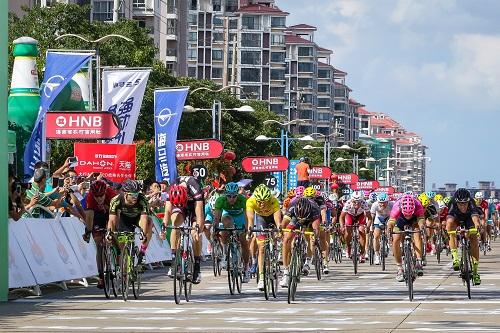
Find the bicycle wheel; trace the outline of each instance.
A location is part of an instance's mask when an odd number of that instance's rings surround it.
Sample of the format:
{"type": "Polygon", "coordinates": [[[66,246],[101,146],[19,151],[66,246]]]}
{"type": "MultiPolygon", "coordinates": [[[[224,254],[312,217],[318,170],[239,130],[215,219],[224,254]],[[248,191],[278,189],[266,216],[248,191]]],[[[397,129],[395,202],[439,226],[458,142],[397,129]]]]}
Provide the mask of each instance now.
{"type": "Polygon", "coordinates": [[[271,263],[271,289],[273,297],[273,298],[277,298],[278,288],[279,288],[278,284],[279,274],[278,276],[279,269],[280,271],[279,264],[277,258],[277,256],[273,256],[273,259],[271,263]]]}
{"type": "Polygon", "coordinates": [[[138,251],[137,247],[135,247],[133,253],[131,264],[132,274],[133,279],[131,280],[132,282],[132,288],[133,294],[135,299],[138,299],[140,294],[141,282],[141,275],[139,271],[141,263],[138,260],[138,251]]]}
{"type": "Polygon", "coordinates": [[[288,287],[288,296],[287,301],[289,305],[295,300],[295,296],[299,277],[301,273],[300,257],[301,255],[299,251],[300,246],[296,246],[293,250],[290,265],[290,273],[289,271],[290,277],[288,287]]]}
{"type": "Polygon", "coordinates": [[[235,283],[236,281],[233,270],[233,264],[232,257],[233,259],[232,251],[233,253],[232,244],[229,244],[227,252],[227,273],[229,289],[231,295],[234,295],[235,287],[235,283]]]}
{"type": "Polygon", "coordinates": [[[184,294],[186,302],[189,302],[192,290],[192,280],[194,269],[194,255],[192,251],[192,249],[188,249],[188,253],[186,257],[187,258],[183,260],[184,267],[185,277],[183,285],[184,287],[184,294]]]}
{"type": "Polygon", "coordinates": [[[366,250],[368,251],[369,259],[369,263],[370,265],[374,265],[374,254],[375,256],[373,245],[373,233],[369,233],[368,243],[368,247],[366,250]]]}
{"type": "Polygon", "coordinates": [[[125,245],[122,251],[121,260],[120,270],[121,268],[121,279],[122,297],[124,301],[127,301],[130,290],[131,284],[131,269],[130,271],[131,263],[131,259],[130,250],[128,245],[125,245]]]}
{"type": "Polygon", "coordinates": [[[239,242],[238,241],[236,246],[235,244],[235,255],[233,259],[235,261],[233,266],[233,270],[235,274],[235,281],[236,289],[239,294],[241,294],[242,288],[243,268],[243,264],[241,254],[241,247],[239,242]]]}
{"type": "Polygon", "coordinates": [[[315,244],[314,249],[314,262],[317,280],[321,280],[322,268],[322,254],[320,249],[319,244],[315,244]]]}
{"type": "Polygon", "coordinates": [[[339,236],[337,236],[337,242],[335,247],[336,249],[337,259],[338,263],[342,263],[342,255],[343,250],[342,247],[342,243],[339,236]]]}
{"type": "Polygon", "coordinates": [[[269,249],[267,243],[265,247],[264,266],[264,296],[266,300],[269,300],[269,296],[271,292],[271,266],[269,249]]]}
{"type": "Polygon", "coordinates": [[[382,271],[385,271],[386,267],[386,254],[387,238],[385,234],[382,234],[381,237],[380,253],[380,257],[382,269],[382,271]]]}
{"type": "Polygon", "coordinates": [[[221,275],[221,267],[222,249],[220,241],[216,240],[218,241],[214,241],[212,248],[212,259],[214,275],[216,277],[221,275]]]}
{"type": "Polygon", "coordinates": [[[353,234],[351,244],[351,254],[354,267],[354,274],[357,274],[358,268],[358,242],[356,234],[353,234]]]}
{"type": "Polygon", "coordinates": [[[102,246],[101,256],[100,257],[100,261],[102,269],[104,288],[105,297],[108,299],[111,297],[112,288],[111,283],[112,285],[111,278],[111,258],[110,253],[108,256],[108,251],[109,251],[107,246],[102,246]]]}
{"type": "Polygon", "coordinates": [[[462,245],[462,249],[461,268],[461,272],[462,278],[464,282],[466,285],[468,298],[471,299],[471,274],[472,270],[471,269],[471,265],[468,251],[468,247],[466,242],[465,241],[462,245]]]}
{"type": "Polygon", "coordinates": [[[435,243],[436,251],[436,257],[438,264],[440,264],[441,258],[442,246],[443,248],[442,241],[442,237],[441,233],[439,233],[436,238],[436,245],[435,243]]]}
{"type": "Polygon", "coordinates": [[[109,244],[107,245],[108,249],[108,253],[111,257],[111,262],[110,260],[111,268],[110,266],[111,272],[110,270],[111,278],[111,283],[113,294],[115,298],[118,297],[118,294],[121,293],[121,273],[119,261],[119,257],[117,253],[117,249],[113,246],[109,244]]]}
{"type": "Polygon", "coordinates": [[[174,284],[174,299],[176,304],[180,304],[181,297],[183,290],[184,274],[183,276],[182,266],[181,266],[183,261],[181,248],[176,249],[176,254],[174,262],[172,262],[172,265],[174,265],[173,270],[174,280],[173,278],[174,284]]]}
{"type": "Polygon", "coordinates": [[[404,254],[405,268],[405,279],[407,283],[409,300],[412,301],[413,299],[413,280],[414,272],[413,274],[412,256],[411,249],[409,244],[405,244],[404,254]]]}

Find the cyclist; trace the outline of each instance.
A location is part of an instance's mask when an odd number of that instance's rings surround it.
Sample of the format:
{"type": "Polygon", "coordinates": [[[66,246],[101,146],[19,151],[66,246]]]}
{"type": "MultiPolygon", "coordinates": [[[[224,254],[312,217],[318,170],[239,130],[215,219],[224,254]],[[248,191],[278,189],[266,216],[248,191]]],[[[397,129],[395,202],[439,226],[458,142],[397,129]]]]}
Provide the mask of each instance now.
{"type": "MultiPolygon", "coordinates": [[[[250,273],[248,268],[249,258],[249,246],[245,236],[245,228],[246,222],[245,217],[246,203],[247,199],[243,195],[238,193],[238,184],[234,182],[230,182],[225,185],[225,193],[217,198],[214,208],[214,225],[218,226],[221,220],[224,228],[232,228],[243,229],[239,234],[242,252],[242,258],[244,269],[243,283],[248,283],[250,278],[250,273]]],[[[221,261],[221,265],[224,269],[227,265],[226,260],[226,254],[228,250],[228,245],[227,241],[229,232],[221,231],[221,241],[223,245],[223,256],[221,261]]]]}
{"type": "Polygon", "coordinates": [[[108,223],[109,217],[110,202],[116,195],[115,191],[111,188],[102,180],[96,180],[90,186],[90,190],[83,200],[82,205],[85,211],[86,223],[89,226],[96,245],[96,260],[98,271],[99,279],[97,284],[97,288],[102,289],[104,286],[104,276],[101,258],[102,255],[104,231],[105,231],[108,223]]]}
{"type": "MultiPolygon", "coordinates": [[[[328,275],[329,271],[328,263],[329,251],[329,239],[327,236],[327,231],[324,229],[327,225],[327,207],[326,202],[320,191],[315,190],[313,187],[309,187],[304,190],[304,197],[305,197],[313,201],[318,205],[320,209],[321,219],[321,225],[319,233],[319,242],[321,249],[323,257],[323,273],[328,275]]],[[[306,260],[303,267],[304,275],[308,275],[313,254],[314,244],[308,234],[305,236],[309,243],[306,260]]]]}
{"type": "MultiPolygon", "coordinates": [[[[254,228],[254,224],[258,228],[266,229],[271,228],[276,228],[281,225],[281,212],[278,199],[271,195],[271,190],[266,185],[260,184],[255,189],[252,196],[246,201],[246,214],[249,233],[250,235],[250,230],[254,228]]],[[[264,257],[265,253],[264,248],[267,233],[257,234],[258,259],[257,257],[259,276],[258,289],[262,291],[264,288],[264,257]]],[[[252,255],[256,257],[255,248],[251,247],[252,255]]]]}
{"type": "MultiPolygon", "coordinates": [[[[392,230],[398,231],[403,230],[405,226],[411,226],[412,229],[419,230],[424,222],[424,209],[420,202],[411,195],[409,194],[404,194],[399,200],[395,202],[391,211],[390,218],[388,223],[389,229],[389,235],[392,230]]],[[[403,239],[402,234],[395,234],[393,238],[393,252],[397,266],[396,280],[400,282],[404,281],[404,276],[402,266],[401,248],[400,245],[403,239]]],[[[415,269],[418,276],[423,276],[422,259],[422,239],[420,233],[416,233],[412,235],[415,246],[417,261],[415,269]]]]}
{"type": "Polygon", "coordinates": [[[481,239],[482,243],[488,246],[488,250],[492,250],[491,249],[489,242],[490,237],[491,233],[491,227],[487,223],[488,218],[490,214],[489,211],[489,206],[487,202],[484,198],[484,193],[480,191],[475,193],[474,198],[475,204],[476,204],[481,225],[482,226],[480,236],[481,234],[481,239]]]}
{"type": "Polygon", "coordinates": [[[115,196],[110,202],[109,214],[108,229],[114,232],[118,230],[120,232],[134,232],[136,227],[139,227],[145,233],[145,237],[142,242],[139,252],[138,262],[142,262],[148,245],[151,239],[153,226],[152,222],[149,218],[149,207],[147,199],[140,191],[140,187],[138,182],[134,180],[125,180],[122,184],[121,193],[115,196]]]}
{"type": "Polygon", "coordinates": [[[364,199],[364,195],[362,191],[356,191],[351,194],[351,198],[344,204],[340,218],[340,225],[345,231],[345,239],[347,246],[347,253],[349,258],[351,258],[351,250],[352,228],[353,223],[357,222],[359,226],[359,232],[360,240],[359,238],[360,251],[359,262],[364,264],[365,260],[366,229],[365,228],[367,220],[371,220],[370,208],[368,204],[364,199]]]}
{"type": "MultiPolygon", "coordinates": [[[[291,203],[287,212],[283,218],[281,228],[284,229],[294,230],[300,227],[308,228],[312,227],[316,237],[319,233],[319,230],[321,215],[319,206],[315,202],[304,197],[302,197],[291,203]]],[[[294,235],[291,233],[284,233],[282,248],[283,266],[284,266],[282,279],[280,282],[281,287],[288,288],[289,278],[289,267],[291,259],[291,246],[294,235]]]]}
{"type": "MultiPolygon", "coordinates": [[[[387,222],[389,219],[393,204],[389,199],[388,193],[383,192],[377,193],[377,201],[372,204],[371,207],[370,212],[373,218],[374,232],[374,242],[375,256],[374,261],[375,265],[380,265],[380,242],[381,234],[385,231],[387,222]]],[[[387,250],[386,253],[387,256],[387,250]]]]}
{"type": "MultiPolygon", "coordinates": [[[[193,227],[196,226],[192,231],[193,239],[193,249],[195,261],[193,273],[193,279],[192,283],[197,284],[201,282],[200,266],[202,251],[202,241],[201,234],[204,229],[204,193],[196,179],[191,176],[181,176],[177,178],[176,183],[170,187],[169,194],[166,203],[163,224],[166,227],[171,220],[174,227],[181,227],[189,215],[193,227]]],[[[179,230],[172,230],[170,242],[173,257],[175,257],[176,250],[179,242],[179,230]]],[[[172,278],[172,268],[170,268],[168,274],[172,278]]],[[[172,257],[172,262],[176,259],[172,257]]]]}
{"type": "MultiPolygon", "coordinates": [[[[425,224],[427,227],[425,231],[426,232],[427,242],[423,245],[426,246],[426,251],[433,255],[436,253],[435,240],[433,237],[434,233],[434,229],[432,229],[436,223],[439,219],[437,205],[432,199],[428,196],[429,192],[420,197],[420,202],[424,208],[425,224]],[[428,240],[432,240],[431,244],[428,240]]],[[[423,261],[423,265],[426,266],[426,260],[424,256],[423,261]]]]}
{"type": "MultiPolygon", "coordinates": [[[[454,202],[451,207],[447,219],[447,230],[450,237],[449,243],[450,245],[453,261],[453,269],[457,272],[460,268],[460,261],[458,257],[457,240],[454,235],[459,225],[469,229],[474,228],[479,231],[480,225],[479,215],[477,208],[472,201],[470,192],[464,188],[459,188],[454,194],[454,202]]],[[[473,284],[478,285],[481,283],[480,276],[478,272],[479,260],[479,247],[477,235],[477,231],[469,234],[471,248],[473,275],[473,284]]]]}
{"type": "MultiPolygon", "coordinates": [[[[205,205],[204,211],[205,219],[205,226],[209,226],[211,227],[205,227],[204,229],[204,233],[207,239],[211,240],[213,236],[215,236],[211,226],[212,226],[213,225],[214,217],[215,202],[219,196],[218,192],[214,192],[210,197],[205,205]]],[[[210,254],[212,250],[211,245],[209,242],[208,247],[208,253],[210,254]]]]}
{"type": "MultiPolygon", "coordinates": [[[[489,236],[490,234],[490,240],[492,235],[496,237],[497,229],[496,231],[498,219],[498,212],[497,212],[493,197],[488,200],[489,207],[488,205],[488,212],[489,214],[487,224],[490,229],[489,236]]],[[[490,241],[489,239],[489,243],[491,243],[490,241]]]]}

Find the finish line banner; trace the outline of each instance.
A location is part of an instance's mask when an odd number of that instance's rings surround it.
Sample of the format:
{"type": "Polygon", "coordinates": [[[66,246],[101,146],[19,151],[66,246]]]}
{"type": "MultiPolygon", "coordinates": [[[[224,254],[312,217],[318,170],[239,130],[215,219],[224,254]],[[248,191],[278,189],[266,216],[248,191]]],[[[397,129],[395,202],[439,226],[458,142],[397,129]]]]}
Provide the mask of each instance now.
{"type": "Polygon", "coordinates": [[[102,101],[104,110],[114,113],[119,119],[121,128],[119,133],[112,139],[106,140],[107,143],[131,144],[133,141],[139,114],[146,86],[150,72],[150,70],[105,70],[103,73],[102,101]]]}
{"type": "Polygon", "coordinates": [[[176,143],[177,133],[185,102],[189,89],[187,86],[182,88],[160,89],[154,91],[155,145],[155,173],[157,181],[168,180],[171,184],[177,179],[176,153],[176,143]]]}

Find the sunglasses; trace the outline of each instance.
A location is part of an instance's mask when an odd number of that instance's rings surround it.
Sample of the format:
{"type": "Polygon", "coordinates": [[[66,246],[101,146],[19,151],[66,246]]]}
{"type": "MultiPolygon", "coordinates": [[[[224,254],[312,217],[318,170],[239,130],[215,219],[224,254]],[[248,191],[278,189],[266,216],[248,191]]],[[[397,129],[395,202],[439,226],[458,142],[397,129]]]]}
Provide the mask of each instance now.
{"type": "Polygon", "coordinates": [[[126,192],[125,194],[132,197],[133,199],[137,199],[139,195],[139,193],[137,192],[126,192]]]}
{"type": "Polygon", "coordinates": [[[239,195],[235,194],[230,194],[232,195],[226,195],[226,197],[232,199],[237,197],[239,195]]]}

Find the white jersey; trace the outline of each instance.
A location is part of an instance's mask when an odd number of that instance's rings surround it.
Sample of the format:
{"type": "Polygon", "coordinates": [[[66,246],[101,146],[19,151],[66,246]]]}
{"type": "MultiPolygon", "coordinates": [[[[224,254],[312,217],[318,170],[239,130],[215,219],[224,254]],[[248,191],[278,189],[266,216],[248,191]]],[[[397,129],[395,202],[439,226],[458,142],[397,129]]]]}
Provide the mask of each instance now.
{"type": "Polygon", "coordinates": [[[384,208],[381,207],[378,202],[374,202],[372,205],[370,210],[372,215],[374,218],[374,224],[379,224],[380,221],[379,218],[383,220],[384,220],[388,219],[393,206],[393,202],[389,201],[386,207],[384,208]]]}

